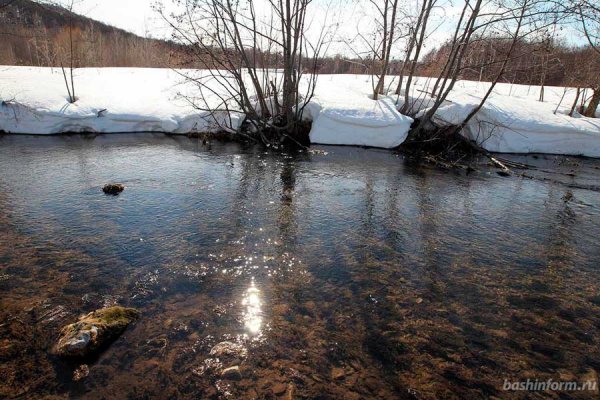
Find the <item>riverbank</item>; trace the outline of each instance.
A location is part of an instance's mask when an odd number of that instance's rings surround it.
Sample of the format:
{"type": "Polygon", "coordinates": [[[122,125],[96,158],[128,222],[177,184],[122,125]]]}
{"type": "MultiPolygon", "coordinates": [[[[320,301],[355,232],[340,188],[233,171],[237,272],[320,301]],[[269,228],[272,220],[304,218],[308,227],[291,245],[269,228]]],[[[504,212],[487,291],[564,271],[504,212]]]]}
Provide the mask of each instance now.
{"type": "MultiPolygon", "coordinates": [[[[68,103],[62,71],[58,68],[0,67],[0,131],[30,134],[54,134],[68,132],[161,132],[175,134],[216,132],[225,121],[234,128],[243,122],[244,116],[234,112],[208,113],[191,104],[198,95],[197,88],[176,71],[165,69],[139,69],[125,68],[79,69],[75,70],[76,104],[68,103]]],[[[600,157],[600,120],[583,117],[575,113],[574,117],[568,117],[575,91],[552,87],[545,87],[545,102],[537,101],[540,87],[500,84],[477,117],[473,119],[463,133],[489,151],[509,153],[543,153],[600,157]]],[[[397,147],[406,140],[413,120],[397,112],[402,99],[395,96],[384,96],[378,101],[370,100],[371,81],[368,75],[323,75],[319,77],[314,99],[307,108],[305,117],[313,121],[310,137],[312,143],[354,145],[387,148],[397,147]]],[[[459,123],[478,103],[488,87],[485,83],[459,81],[445,104],[436,113],[435,122],[442,126],[459,123]]],[[[434,83],[428,78],[418,78],[410,97],[415,109],[426,110],[429,102],[426,94],[434,83]]],[[[212,109],[219,108],[220,97],[208,95],[206,105],[212,109]]],[[[396,87],[391,77],[388,83],[391,90],[396,87]]]]}

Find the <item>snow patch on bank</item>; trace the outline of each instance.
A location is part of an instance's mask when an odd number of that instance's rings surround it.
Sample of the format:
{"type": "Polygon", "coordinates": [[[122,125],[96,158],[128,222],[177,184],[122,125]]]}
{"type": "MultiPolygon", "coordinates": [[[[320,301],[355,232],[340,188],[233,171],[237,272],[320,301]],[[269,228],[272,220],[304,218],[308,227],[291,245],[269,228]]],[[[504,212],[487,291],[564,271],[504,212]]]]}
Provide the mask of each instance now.
{"type": "MultiPolygon", "coordinates": [[[[571,117],[567,116],[569,109],[557,107],[557,103],[533,101],[528,99],[493,94],[461,134],[476,142],[489,151],[503,153],[539,153],[573,155],[581,155],[591,157],[600,157],[600,120],[581,116],[571,117]]],[[[438,125],[458,125],[479,105],[481,96],[457,91],[449,96],[449,101],[440,107],[433,118],[438,125]]]]}
{"type": "MultiPolygon", "coordinates": [[[[81,69],[75,70],[75,86],[77,103],[69,104],[62,71],[58,68],[14,67],[0,67],[0,98],[4,101],[0,107],[0,130],[11,133],[36,134],[54,134],[66,132],[90,132],[109,133],[132,132],[155,132],[178,133],[203,132],[217,130],[219,125],[209,113],[198,111],[181,97],[180,93],[190,93],[194,88],[182,84],[183,78],[174,71],[165,69],[121,68],[81,69]]],[[[233,128],[239,127],[243,120],[243,115],[235,114],[231,116],[233,128]]],[[[230,116],[225,112],[215,116],[222,123],[230,116]]]]}
{"type": "Polygon", "coordinates": [[[406,140],[413,119],[399,113],[395,105],[395,100],[389,97],[383,97],[376,101],[369,98],[368,84],[365,80],[365,76],[330,76],[319,77],[315,100],[320,106],[320,112],[313,113],[313,124],[310,136],[311,143],[335,145],[351,145],[387,148],[393,148],[398,146],[406,140]]]}

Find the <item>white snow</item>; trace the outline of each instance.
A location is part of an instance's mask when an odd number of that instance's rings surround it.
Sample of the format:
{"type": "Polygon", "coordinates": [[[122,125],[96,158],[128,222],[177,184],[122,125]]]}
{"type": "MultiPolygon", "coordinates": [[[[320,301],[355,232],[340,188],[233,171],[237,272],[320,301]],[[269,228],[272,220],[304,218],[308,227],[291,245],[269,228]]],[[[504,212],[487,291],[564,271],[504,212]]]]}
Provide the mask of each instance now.
{"type": "MultiPolygon", "coordinates": [[[[187,133],[197,131],[208,131],[216,129],[215,120],[206,112],[200,112],[178,95],[193,90],[192,86],[181,84],[185,80],[176,72],[168,69],[96,68],[75,70],[75,85],[77,101],[70,105],[62,71],[58,68],[12,67],[0,67],[0,98],[5,102],[0,109],[0,130],[12,133],[39,134],[53,134],[65,132],[100,132],[104,133],[141,132],[187,133]]],[[[233,115],[233,126],[240,125],[243,119],[241,115],[233,115]]]]}
{"type": "Polygon", "coordinates": [[[390,97],[383,97],[376,101],[369,98],[368,90],[369,84],[368,77],[351,75],[327,75],[319,78],[315,99],[315,103],[319,104],[320,113],[311,112],[314,121],[310,136],[311,143],[338,145],[352,145],[391,148],[397,147],[405,141],[411,126],[413,119],[399,113],[396,108],[394,99],[390,97]]]}
{"type": "MultiPolygon", "coordinates": [[[[197,95],[197,87],[188,83],[175,71],[164,69],[137,69],[123,68],[77,69],[75,78],[77,102],[69,105],[62,70],[55,68],[15,67],[0,67],[0,130],[13,133],[50,134],[65,132],[138,132],[157,131],[171,133],[185,133],[217,130],[218,125],[208,113],[195,108],[179,94],[197,95]]],[[[576,113],[574,117],[567,116],[576,90],[551,87],[545,88],[545,102],[538,102],[540,87],[519,85],[499,84],[486,104],[463,133],[493,152],[546,153],[600,157],[600,119],[585,118],[576,113]]],[[[315,143],[355,145],[391,148],[401,144],[406,138],[413,119],[402,115],[396,109],[397,96],[384,96],[376,102],[369,98],[372,85],[370,77],[362,75],[323,75],[319,77],[315,96],[307,108],[306,116],[314,120],[310,139],[315,143]]],[[[486,83],[460,81],[434,117],[439,125],[458,123],[476,106],[488,87],[486,83]]],[[[417,78],[410,94],[411,102],[422,112],[432,103],[426,94],[433,85],[433,79],[417,78]]],[[[231,126],[235,129],[243,120],[243,115],[234,112],[230,115],[223,111],[216,116],[221,123],[231,118],[231,126]]],[[[208,96],[208,107],[219,107],[219,96],[208,96]]],[[[387,83],[392,93],[396,83],[390,77],[387,83]]]]}
{"type": "MultiPolygon", "coordinates": [[[[505,96],[491,96],[482,109],[468,125],[463,134],[481,145],[489,151],[504,153],[558,153],[566,155],[584,155],[592,157],[600,157],[600,120],[589,118],[573,118],[563,114],[554,114],[553,106],[539,102],[505,96]]],[[[460,123],[479,103],[480,97],[465,93],[451,95],[451,102],[441,107],[436,114],[435,119],[440,125],[460,123]]]]}
{"type": "MultiPolygon", "coordinates": [[[[508,153],[541,153],[571,155],[582,155],[590,157],[600,157],[600,118],[584,118],[576,112],[572,118],[568,116],[575,94],[575,89],[568,89],[553,87],[545,87],[545,102],[538,101],[540,88],[521,85],[499,84],[485,104],[462,133],[491,152],[508,153]]],[[[490,84],[461,81],[451,93],[446,102],[438,110],[434,118],[438,125],[451,125],[461,123],[473,109],[477,107],[490,84]]],[[[427,91],[426,79],[421,78],[413,95],[420,90],[427,91]]],[[[427,107],[422,107],[422,112],[426,111],[427,107]]]]}

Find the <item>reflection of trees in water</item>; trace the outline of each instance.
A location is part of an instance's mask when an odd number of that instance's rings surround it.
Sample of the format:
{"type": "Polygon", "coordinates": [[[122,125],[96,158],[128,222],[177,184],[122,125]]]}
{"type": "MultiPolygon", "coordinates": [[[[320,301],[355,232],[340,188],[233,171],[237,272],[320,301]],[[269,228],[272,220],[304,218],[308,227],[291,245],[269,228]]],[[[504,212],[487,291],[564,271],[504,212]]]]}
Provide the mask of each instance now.
{"type": "Polygon", "coordinates": [[[562,294],[566,294],[567,289],[564,287],[567,273],[574,269],[577,265],[578,254],[575,247],[574,234],[574,230],[577,224],[577,216],[572,208],[573,194],[569,191],[564,192],[551,184],[548,194],[548,199],[546,202],[545,213],[548,217],[546,224],[547,237],[541,245],[539,257],[546,262],[546,268],[539,273],[536,279],[544,283],[548,289],[552,291],[555,295],[562,294]],[[558,207],[554,206],[558,203],[558,207]]]}
{"type": "Polygon", "coordinates": [[[296,208],[294,201],[296,186],[296,162],[292,159],[285,158],[281,166],[280,178],[282,187],[281,200],[278,210],[278,225],[279,233],[283,242],[284,246],[288,247],[293,250],[296,246],[297,242],[297,231],[296,208]]]}
{"type": "Polygon", "coordinates": [[[265,228],[264,234],[272,233],[269,227],[276,226],[280,237],[284,245],[292,245],[296,242],[297,228],[297,211],[294,200],[296,188],[296,174],[297,162],[296,157],[276,154],[254,154],[244,154],[233,166],[239,173],[238,183],[229,217],[233,224],[234,232],[239,236],[243,236],[247,233],[258,236],[257,228],[265,228]],[[276,207],[270,207],[269,198],[280,205],[276,207]],[[256,199],[264,200],[265,204],[255,203],[256,199]],[[280,188],[279,197],[274,193],[280,188]],[[276,221],[276,225],[271,223],[276,221]]]}
{"type": "Polygon", "coordinates": [[[238,183],[228,218],[227,219],[234,222],[230,226],[236,236],[245,236],[245,230],[255,230],[248,213],[253,207],[254,193],[266,185],[272,169],[268,166],[269,160],[265,161],[257,154],[253,152],[248,154],[244,154],[238,159],[232,159],[231,166],[236,172],[239,172],[238,183]]]}
{"type": "MultiPolygon", "coordinates": [[[[572,192],[566,191],[561,199],[563,204],[560,204],[555,214],[554,220],[550,225],[548,240],[544,256],[548,257],[550,262],[557,261],[565,264],[569,263],[573,263],[577,253],[574,246],[573,239],[574,233],[573,231],[577,223],[577,216],[571,206],[574,199],[572,192]]],[[[549,196],[557,197],[553,191],[549,191],[549,196]]],[[[547,204],[556,202],[556,199],[549,199],[547,204]]],[[[548,209],[548,215],[552,215],[552,211],[548,209]]]]}
{"type": "Polygon", "coordinates": [[[465,262],[471,258],[471,233],[466,228],[462,232],[448,231],[449,221],[453,219],[460,219],[460,223],[467,226],[472,226],[473,215],[468,198],[470,187],[470,181],[465,179],[458,179],[447,182],[436,173],[423,175],[415,185],[418,224],[413,232],[419,232],[418,236],[420,243],[418,265],[414,268],[417,273],[423,272],[421,276],[413,275],[414,279],[423,287],[423,295],[440,302],[457,293],[453,285],[452,273],[455,264],[465,262]],[[457,185],[462,186],[460,200],[465,202],[448,203],[446,197],[457,193],[457,185]]]}

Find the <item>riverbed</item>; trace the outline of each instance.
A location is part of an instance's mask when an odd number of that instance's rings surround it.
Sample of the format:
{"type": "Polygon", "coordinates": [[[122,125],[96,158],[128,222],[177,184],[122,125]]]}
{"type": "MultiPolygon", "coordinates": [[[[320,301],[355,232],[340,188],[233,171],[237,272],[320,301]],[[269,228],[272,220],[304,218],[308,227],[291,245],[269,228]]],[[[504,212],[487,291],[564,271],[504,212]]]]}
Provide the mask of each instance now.
{"type": "Polygon", "coordinates": [[[217,143],[203,144],[201,140],[160,134],[130,135],[0,136],[0,398],[173,399],[381,399],[596,398],[598,392],[503,392],[504,381],[547,380],[584,382],[600,373],[600,160],[546,156],[510,156],[512,160],[537,166],[524,177],[501,177],[483,161],[474,173],[440,170],[409,164],[402,155],[383,150],[322,146],[310,152],[277,155],[256,147],[217,143]],[[62,360],[49,354],[62,326],[93,310],[113,305],[133,306],[142,312],[139,320],[89,364],[89,377],[74,383],[72,376],[79,363],[62,360]],[[121,182],[127,189],[119,196],[105,196],[100,188],[108,182],[121,182]],[[234,350],[228,357],[216,357],[214,349],[224,342],[234,350]],[[222,369],[238,365],[242,377],[221,377],[222,369]]]}

